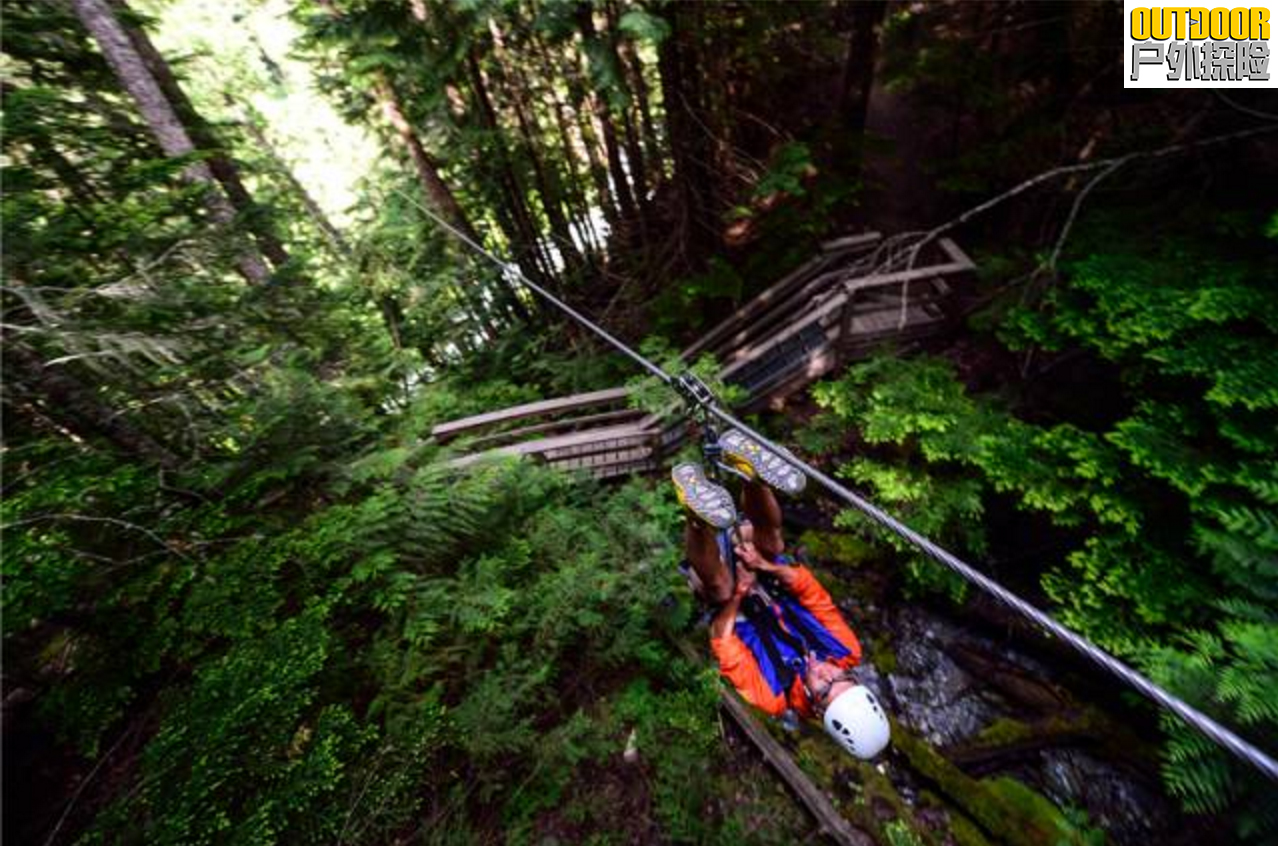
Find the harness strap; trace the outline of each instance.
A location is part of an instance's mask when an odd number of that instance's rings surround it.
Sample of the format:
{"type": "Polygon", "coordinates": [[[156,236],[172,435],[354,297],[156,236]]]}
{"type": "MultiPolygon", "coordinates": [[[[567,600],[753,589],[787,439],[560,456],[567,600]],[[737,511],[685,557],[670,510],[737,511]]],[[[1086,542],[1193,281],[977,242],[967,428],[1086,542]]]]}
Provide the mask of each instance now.
{"type": "Polygon", "coordinates": [[[797,673],[797,668],[784,659],[778,642],[783,643],[799,655],[804,655],[797,643],[781,627],[774,613],[758,598],[751,596],[743,606],[743,612],[752,625],[760,643],[781,685],[783,694],[791,688],[797,673]]]}
{"type": "Polygon", "coordinates": [[[788,590],[778,583],[773,587],[775,579],[769,578],[769,590],[772,590],[784,615],[786,624],[803,644],[805,653],[812,652],[822,656],[842,657],[848,653],[845,648],[831,649],[828,638],[823,636],[810,625],[809,613],[788,590]]]}

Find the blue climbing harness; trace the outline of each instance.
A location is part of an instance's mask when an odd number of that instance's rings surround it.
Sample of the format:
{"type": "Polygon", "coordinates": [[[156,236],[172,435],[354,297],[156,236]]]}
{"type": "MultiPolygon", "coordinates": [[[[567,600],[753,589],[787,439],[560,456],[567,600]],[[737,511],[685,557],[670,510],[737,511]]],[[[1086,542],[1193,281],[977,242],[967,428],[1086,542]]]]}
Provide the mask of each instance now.
{"type": "MultiPolygon", "coordinates": [[[[750,650],[773,694],[783,695],[792,687],[796,677],[803,669],[809,653],[814,653],[819,660],[840,659],[850,654],[850,650],[809,611],[776,579],[766,574],[759,574],[771,602],[752,594],[741,605],[743,619],[738,619],[735,629],[737,635],[750,650]]],[[[735,558],[732,548],[730,532],[725,529],[716,536],[723,560],[735,571],[735,558]]],[[[797,563],[790,555],[781,554],[775,563],[792,566],[797,563]]]]}

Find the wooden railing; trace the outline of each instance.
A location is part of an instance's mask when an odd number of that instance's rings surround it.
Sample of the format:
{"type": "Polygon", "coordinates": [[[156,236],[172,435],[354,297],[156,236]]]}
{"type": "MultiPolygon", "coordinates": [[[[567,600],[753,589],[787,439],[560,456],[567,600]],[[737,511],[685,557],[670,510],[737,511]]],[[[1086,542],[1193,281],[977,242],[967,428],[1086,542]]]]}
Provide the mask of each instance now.
{"type": "MultiPolygon", "coordinates": [[[[952,281],[974,270],[973,262],[949,239],[941,239],[910,270],[876,274],[866,269],[866,258],[882,238],[878,233],[864,233],[826,243],[819,254],[729,315],[681,354],[686,361],[711,353],[721,365],[723,379],[745,390],[739,410],[750,410],[777,403],[884,340],[918,338],[944,326],[952,281]]],[[[615,388],[521,405],[442,424],[431,431],[438,443],[458,442],[467,452],[462,464],[491,453],[533,456],[565,469],[583,469],[601,478],[658,469],[663,458],[681,445],[688,433],[686,425],[665,423],[657,417],[626,406],[628,389],[615,388]]]]}

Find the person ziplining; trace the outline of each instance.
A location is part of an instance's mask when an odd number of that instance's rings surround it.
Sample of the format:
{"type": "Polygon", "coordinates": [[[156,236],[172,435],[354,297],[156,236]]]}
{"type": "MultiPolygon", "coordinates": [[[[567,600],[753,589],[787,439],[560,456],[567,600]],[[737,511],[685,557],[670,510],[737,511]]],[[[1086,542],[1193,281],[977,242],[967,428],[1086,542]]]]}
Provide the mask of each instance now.
{"type": "Polygon", "coordinates": [[[800,716],[819,718],[828,734],[845,750],[862,759],[872,759],[887,746],[891,734],[888,721],[875,696],[857,679],[853,669],[861,663],[862,645],[817,577],[787,554],[782,529],[782,511],[773,489],[795,496],[803,490],[807,477],[785,459],[734,428],[718,438],[714,448],[730,472],[743,478],[740,519],[729,490],[709,479],[700,464],[685,463],[674,466],[671,476],[686,515],[685,550],[699,597],[715,609],[710,627],[710,645],[722,674],[748,703],[775,717],[791,711],[800,716]]]}
{"type": "MultiPolygon", "coordinates": [[[[517,281],[620,352],[661,383],[673,388],[685,403],[689,416],[729,426],[760,450],[766,451],[799,476],[814,481],[831,495],[988,594],[1015,612],[1167,711],[1175,714],[1198,732],[1278,783],[1278,759],[1154,682],[1114,656],[1067,627],[966,562],[913,529],[809,463],[797,459],[724,409],[709,388],[690,372],[674,377],[524,274],[514,264],[502,260],[446,220],[404,192],[399,192],[428,217],[500,270],[509,279],[517,281]]],[[[861,689],[867,696],[867,705],[878,706],[862,685],[853,685],[835,698],[834,687],[804,691],[822,712],[828,731],[839,741],[843,729],[834,725],[830,710],[852,690],[861,689]]],[[[702,520],[717,530],[730,532],[737,522],[731,496],[720,486],[702,520]]],[[[790,664],[800,683],[807,684],[799,668],[807,669],[811,662],[805,650],[802,665],[790,664]]],[[[787,622],[786,607],[769,603],[777,620],[787,622]]],[[[887,721],[878,708],[883,736],[876,752],[887,744],[887,721]]],[[[744,597],[756,592],[763,598],[767,591],[747,585],[740,604],[748,610],[744,597]]],[[[768,623],[768,630],[793,635],[794,629],[768,623]]],[[[737,634],[741,614],[732,616],[732,634],[737,634]]],[[[742,583],[732,578],[728,579],[734,597],[742,583]]],[[[728,556],[733,544],[723,542],[721,560],[728,556]]],[[[840,718],[840,726],[859,730],[863,723],[844,723],[840,718]]],[[[753,482],[750,469],[740,466],[737,470],[753,482]]],[[[793,685],[782,685],[788,701],[793,685]]],[[[751,658],[759,663],[756,651],[750,650],[751,658]]],[[[864,709],[856,710],[858,716],[866,714],[864,709]]],[[[676,485],[682,493],[683,487],[676,478],[676,485]]],[[[702,484],[710,484],[701,473],[702,484]]]]}

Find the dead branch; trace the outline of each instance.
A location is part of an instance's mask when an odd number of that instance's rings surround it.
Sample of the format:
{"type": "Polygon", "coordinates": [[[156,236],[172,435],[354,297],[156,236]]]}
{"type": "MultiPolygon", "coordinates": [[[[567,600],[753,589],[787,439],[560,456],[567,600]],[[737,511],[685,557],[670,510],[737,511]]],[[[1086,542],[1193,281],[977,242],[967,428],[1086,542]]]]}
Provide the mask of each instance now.
{"type": "MultiPolygon", "coordinates": [[[[1278,126],[1262,126],[1190,142],[1174,144],[1151,150],[1133,152],[1120,156],[1059,166],[1037,174],[1002,193],[971,208],[954,218],[923,233],[903,251],[897,251],[901,241],[890,238],[880,249],[889,251],[888,259],[875,270],[880,274],[895,270],[898,256],[903,254],[905,258],[904,270],[912,269],[922,249],[940,237],[997,206],[1038,186],[1062,176],[1101,170],[1101,176],[1088,184],[1081,193],[1089,191],[1099,181],[1121,166],[1136,160],[1159,159],[1205,147],[1278,132],[1278,126]]],[[[903,286],[899,322],[900,327],[905,326],[908,304],[908,282],[903,286]]],[[[1078,208],[1077,201],[1067,223],[1072,224],[1078,208]]],[[[906,237],[913,238],[920,233],[909,233],[906,237]]]]}
{"type": "Polygon", "coordinates": [[[114,518],[98,517],[69,513],[51,513],[38,515],[28,518],[21,519],[0,525],[0,531],[47,521],[56,521],[61,520],[73,522],[96,523],[113,525],[129,529],[143,534],[172,553],[186,560],[192,560],[184,553],[175,547],[151,530],[132,522],[114,518]]]}

